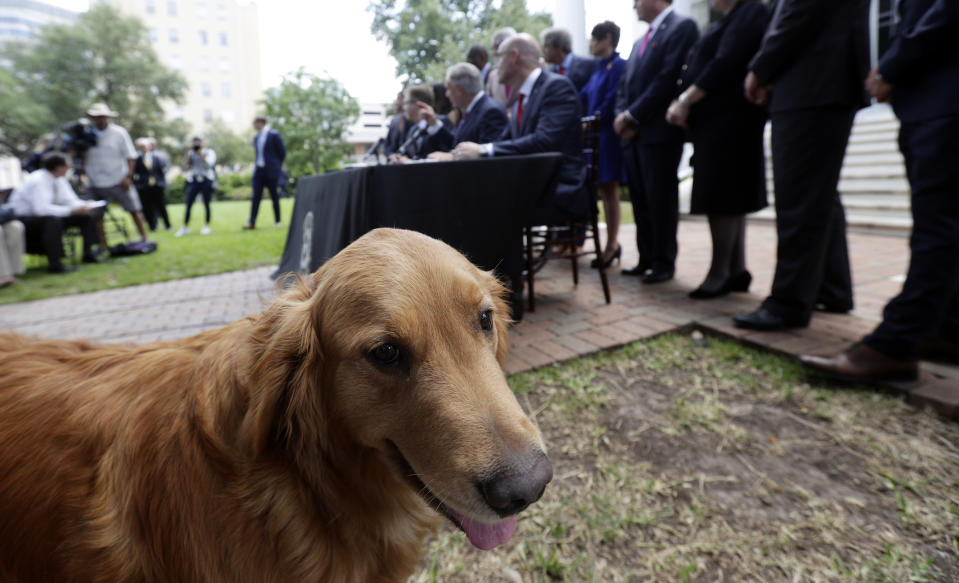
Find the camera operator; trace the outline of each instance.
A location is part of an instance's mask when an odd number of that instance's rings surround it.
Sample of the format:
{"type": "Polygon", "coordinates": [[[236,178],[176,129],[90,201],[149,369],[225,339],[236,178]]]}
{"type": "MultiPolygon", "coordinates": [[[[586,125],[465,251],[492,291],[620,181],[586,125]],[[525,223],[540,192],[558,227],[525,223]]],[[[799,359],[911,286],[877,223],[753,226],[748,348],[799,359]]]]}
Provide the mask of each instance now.
{"type": "MultiPolygon", "coordinates": [[[[147,241],[141,203],[136,190],[131,187],[137,153],[126,129],[110,122],[109,118],[118,116],[105,103],[96,103],[86,112],[92,121],[97,133],[97,143],[86,151],[84,164],[85,172],[89,179],[92,193],[96,199],[115,201],[131,214],[143,241],[147,241]]],[[[102,221],[99,227],[103,244],[102,221]]]]}
{"type": "Polygon", "coordinates": [[[214,169],[216,161],[216,154],[213,149],[204,147],[202,138],[196,135],[192,140],[192,145],[186,156],[186,165],[188,172],[188,184],[186,192],[184,225],[175,233],[176,238],[190,233],[189,224],[192,205],[198,194],[202,195],[205,211],[205,222],[200,232],[205,235],[210,233],[211,210],[210,206],[217,176],[214,169]]]}

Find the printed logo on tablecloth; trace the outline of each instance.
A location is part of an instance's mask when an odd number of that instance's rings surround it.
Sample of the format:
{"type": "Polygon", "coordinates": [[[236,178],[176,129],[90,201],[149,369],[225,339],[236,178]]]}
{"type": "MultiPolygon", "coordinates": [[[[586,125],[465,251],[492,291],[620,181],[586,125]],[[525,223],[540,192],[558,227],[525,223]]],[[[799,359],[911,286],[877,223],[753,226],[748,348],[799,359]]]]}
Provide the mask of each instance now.
{"type": "Polygon", "coordinates": [[[304,274],[308,274],[312,272],[311,267],[312,241],[314,218],[313,211],[308,211],[303,220],[302,237],[299,268],[300,273],[304,274]]]}

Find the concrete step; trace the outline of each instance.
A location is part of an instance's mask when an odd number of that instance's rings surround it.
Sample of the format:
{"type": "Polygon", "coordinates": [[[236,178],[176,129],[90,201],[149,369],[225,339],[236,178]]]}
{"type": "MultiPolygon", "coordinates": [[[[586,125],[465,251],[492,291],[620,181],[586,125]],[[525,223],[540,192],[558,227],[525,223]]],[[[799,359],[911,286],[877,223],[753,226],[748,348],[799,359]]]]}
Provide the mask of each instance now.
{"type": "MultiPolygon", "coordinates": [[[[899,232],[908,232],[912,227],[911,215],[873,214],[847,210],[846,215],[847,228],[873,230],[879,230],[899,232]]],[[[748,216],[749,220],[764,223],[775,223],[775,212],[771,206],[748,216]]]]}
{"type": "Polygon", "coordinates": [[[898,149],[894,152],[851,153],[847,151],[844,161],[844,166],[866,167],[887,166],[896,166],[904,168],[904,159],[898,149]]]}
{"type": "Polygon", "coordinates": [[[850,143],[847,147],[847,155],[852,154],[885,154],[898,152],[898,143],[894,140],[884,141],[850,143]]]}
{"type": "Polygon", "coordinates": [[[906,179],[905,167],[901,165],[890,165],[844,165],[841,171],[841,178],[846,180],[879,178],[880,179],[906,179]]]}
{"type": "Polygon", "coordinates": [[[898,129],[895,130],[869,131],[854,130],[850,135],[849,144],[851,145],[855,144],[874,143],[878,142],[896,144],[898,139],[898,129]]]}
{"type": "Polygon", "coordinates": [[[910,214],[911,204],[909,194],[882,194],[868,193],[866,194],[857,194],[841,195],[841,199],[845,208],[873,212],[884,212],[903,213],[910,214]]]}
{"type": "Polygon", "coordinates": [[[893,194],[909,193],[909,185],[905,178],[858,178],[850,180],[840,179],[838,186],[838,190],[843,194],[852,193],[895,193],[893,194]]]}

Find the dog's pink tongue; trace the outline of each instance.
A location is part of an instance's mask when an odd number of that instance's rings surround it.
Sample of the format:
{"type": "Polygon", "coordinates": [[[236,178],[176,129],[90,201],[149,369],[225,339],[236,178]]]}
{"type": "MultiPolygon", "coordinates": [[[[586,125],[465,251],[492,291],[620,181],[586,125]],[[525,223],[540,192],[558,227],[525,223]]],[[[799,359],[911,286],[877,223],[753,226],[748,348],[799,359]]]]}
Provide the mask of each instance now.
{"type": "Polygon", "coordinates": [[[509,517],[494,524],[486,524],[474,521],[447,508],[450,513],[460,524],[472,544],[482,550],[490,550],[508,541],[515,531],[516,521],[515,517],[509,517]]]}

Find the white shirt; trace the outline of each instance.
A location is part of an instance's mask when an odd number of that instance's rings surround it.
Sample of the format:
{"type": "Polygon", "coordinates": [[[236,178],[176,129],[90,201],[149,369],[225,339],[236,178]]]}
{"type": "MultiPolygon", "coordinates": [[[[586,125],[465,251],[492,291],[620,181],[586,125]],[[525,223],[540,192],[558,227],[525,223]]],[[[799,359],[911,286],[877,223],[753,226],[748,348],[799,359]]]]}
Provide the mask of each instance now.
{"type": "MultiPolygon", "coordinates": [[[[649,26],[650,30],[652,31],[649,37],[648,43],[652,41],[666,17],[673,11],[673,7],[670,5],[656,16],[649,26]]],[[[649,48],[647,43],[647,49],[649,48]]]]}
{"type": "Polygon", "coordinates": [[[202,148],[200,155],[191,150],[189,153],[191,180],[200,178],[201,182],[204,179],[212,181],[215,177],[214,169],[216,162],[216,154],[214,150],[210,148],[202,148]]]}
{"type": "Polygon", "coordinates": [[[24,183],[12,193],[9,202],[17,216],[50,216],[65,217],[70,215],[73,208],[85,206],[85,202],[79,199],[66,177],[56,177],[49,171],[45,169],[39,169],[29,174],[24,183]]]}
{"type": "Polygon", "coordinates": [[[267,123],[257,135],[256,146],[256,167],[265,167],[265,159],[264,155],[265,143],[271,127],[267,123]]]}
{"type": "Polygon", "coordinates": [[[86,155],[85,171],[93,187],[104,188],[115,186],[121,183],[130,173],[128,160],[136,159],[137,152],[127,131],[122,127],[111,123],[103,130],[97,130],[97,145],[89,149],[86,155]]]}

